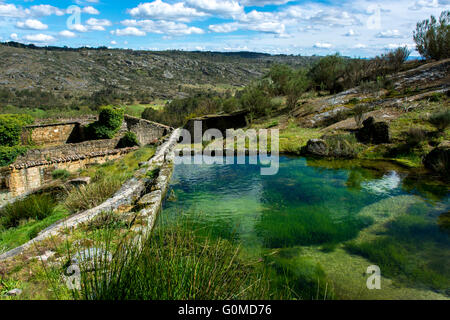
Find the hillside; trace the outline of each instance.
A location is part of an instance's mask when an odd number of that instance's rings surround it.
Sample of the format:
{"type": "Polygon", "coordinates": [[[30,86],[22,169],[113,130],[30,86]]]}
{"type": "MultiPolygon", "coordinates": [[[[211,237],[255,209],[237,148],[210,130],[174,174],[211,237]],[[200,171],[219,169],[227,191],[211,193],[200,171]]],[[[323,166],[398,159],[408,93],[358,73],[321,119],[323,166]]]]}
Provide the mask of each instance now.
{"type": "Polygon", "coordinates": [[[242,86],[260,77],[275,63],[285,63],[295,67],[310,65],[315,58],[264,54],[243,52],[233,53],[165,51],[161,52],[122,50],[110,50],[106,48],[91,49],[87,48],[74,49],[50,47],[41,48],[14,43],[0,44],[0,63],[3,67],[0,71],[0,105],[9,105],[34,107],[39,106],[48,107],[66,105],[87,104],[107,102],[131,102],[144,103],[157,99],[169,99],[186,96],[197,90],[214,89],[226,90],[242,86]],[[116,101],[102,101],[105,97],[116,101]]]}

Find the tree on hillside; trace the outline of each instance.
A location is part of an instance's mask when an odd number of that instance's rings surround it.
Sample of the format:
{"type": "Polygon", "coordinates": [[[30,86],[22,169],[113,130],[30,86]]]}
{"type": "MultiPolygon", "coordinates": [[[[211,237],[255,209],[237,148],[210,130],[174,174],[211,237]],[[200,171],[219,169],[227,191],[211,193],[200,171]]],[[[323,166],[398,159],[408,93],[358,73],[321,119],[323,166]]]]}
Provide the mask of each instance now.
{"type": "Polygon", "coordinates": [[[339,81],[344,74],[346,67],[346,60],[338,54],[330,55],[320,59],[311,69],[309,73],[309,76],[313,81],[316,86],[328,90],[332,93],[336,93],[342,91],[342,85],[339,81]]]}
{"type": "Polygon", "coordinates": [[[286,85],[286,91],[287,97],[286,104],[289,109],[295,108],[298,100],[305,91],[309,88],[310,84],[309,78],[307,76],[307,72],[304,70],[300,70],[295,72],[288,81],[286,85]]]}
{"type": "Polygon", "coordinates": [[[418,52],[427,59],[441,60],[450,57],[450,11],[443,11],[440,16],[439,21],[433,16],[421,22],[417,23],[416,30],[414,33],[414,40],[416,43],[418,52]]]}

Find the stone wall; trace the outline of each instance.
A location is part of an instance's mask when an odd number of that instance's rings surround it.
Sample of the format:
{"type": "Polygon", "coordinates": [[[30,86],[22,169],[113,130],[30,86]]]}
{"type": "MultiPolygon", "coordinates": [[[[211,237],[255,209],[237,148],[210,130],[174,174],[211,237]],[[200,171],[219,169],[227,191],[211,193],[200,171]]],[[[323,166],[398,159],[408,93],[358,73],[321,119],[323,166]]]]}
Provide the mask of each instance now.
{"type": "Polygon", "coordinates": [[[23,131],[21,140],[23,145],[29,145],[31,144],[40,146],[41,145],[59,145],[64,144],[69,142],[73,142],[80,141],[80,123],[76,122],[67,122],[69,123],[50,124],[36,125],[30,126],[26,126],[23,131]]]}
{"type": "Polygon", "coordinates": [[[245,127],[247,124],[247,119],[248,111],[239,111],[229,114],[213,115],[209,115],[197,118],[190,119],[186,124],[184,128],[190,132],[192,141],[195,143],[200,143],[203,141],[196,141],[194,134],[194,123],[199,120],[202,124],[202,136],[209,129],[218,129],[224,137],[227,129],[237,129],[245,127]]]}
{"type": "Polygon", "coordinates": [[[14,164],[18,164],[26,162],[30,162],[44,160],[49,160],[54,161],[59,158],[64,158],[90,154],[94,152],[104,152],[110,150],[115,149],[120,139],[119,137],[114,139],[96,140],[87,141],[78,143],[67,144],[36,149],[32,149],[28,150],[26,154],[17,158],[14,164]]]}
{"type": "Polygon", "coordinates": [[[141,145],[145,145],[153,143],[162,137],[170,133],[173,129],[167,126],[154,122],[130,116],[125,115],[124,120],[127,130],[135,133],[138,140],[141,145]]]}
{"type": "Polygon", "coordinates": [[[92,164],[99,164],[119,158],[128,153],[137,149],[138,147],[132,148],[126,148],[109,150],[97,151],[82,155],[61,157],[50,160],[40,160],[28,162],[15,163],[0,170],[0,179],[2,190],[0,190],[0,203],[11,200],[15,197],[33,192],[53,180],[52,175],[53,170],[62,169],[73,172],[92,164]]]}

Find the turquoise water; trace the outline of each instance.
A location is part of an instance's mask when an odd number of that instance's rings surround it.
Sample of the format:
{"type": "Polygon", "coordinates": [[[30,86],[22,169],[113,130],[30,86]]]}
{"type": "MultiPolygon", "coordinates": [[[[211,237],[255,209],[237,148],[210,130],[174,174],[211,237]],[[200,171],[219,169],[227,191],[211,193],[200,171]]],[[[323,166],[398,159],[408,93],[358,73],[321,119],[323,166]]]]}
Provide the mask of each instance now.
{"type": "Polygon", "coordinates": [[[169,192],[163,208],[162,223],[171,223],[183,217],[190,217],[194,227],[214,236],[228,239],[241,245],[249,256],[260,256],[278,285],[287,285],[299,298],[362,298],[361,290],[366,290],[367,298],[444,298],[450,296],[450,244],[448,224],[449,219],[450,193],[447,186],[433,181],[427,183],[406,171],[384,163],[314,161],[303,158],[280,157],[280,168],[278,174],[273,176],[260,176],[260,165],[190,165],[180,164],[175,166],[169,192]],[[376,292],[366,288],[366,277],[360,275],[371,264],[379,265],[387,287],[376,292]]]}

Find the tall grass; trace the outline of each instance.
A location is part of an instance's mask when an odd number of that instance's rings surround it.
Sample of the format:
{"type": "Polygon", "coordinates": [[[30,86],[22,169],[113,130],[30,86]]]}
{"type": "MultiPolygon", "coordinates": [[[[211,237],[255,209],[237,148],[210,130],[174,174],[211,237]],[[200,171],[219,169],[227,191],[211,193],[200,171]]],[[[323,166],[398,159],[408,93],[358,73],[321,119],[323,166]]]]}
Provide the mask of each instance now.
{"type": "Polygon", "coordinates": [[[120,188],[124,181],[122,178],[113,176],[114,177],[107,177],[99,180],[88,185],[84,185],[73,189],[68,192],[67,197],[64,202],[65,207],[72,212],[77,212],[87,210],[94,207],[98,206],[109,198],[120,188]]]}
{"type": "Polygon", "coordinates": [[[250,299],[261,299],[269,297],[269,282],[261,272],[257,263],[244,263],[240,258],[240,249],[226,240],[212,240],[208,238],[199,237],[195,232],[181,225],[160,227],[150,235],[142,239],[142,246],[137,245],[135,239],[128,239],[117,245],[113,245],[111,233],[107,235],[105,241],[98,250],[99,254],[92,254],[92,263],[82,265],[81,291],[74,291],[74,298],[78,299],[99,300],[156,300],[250,299]],[[113,254],[110,260],[108,252],[113,254]]]}
{"type": "Polygon", "coordinates": [[[26,197],[26,198],[7,205],[0,210],[0,223],[3,227],[8,228],[17,227],[21,221],[31,219],[38,220],[42,220],[51,215],[52,215],[57,205],[56,201],[50,194],[37,194],[26,197]]]}

